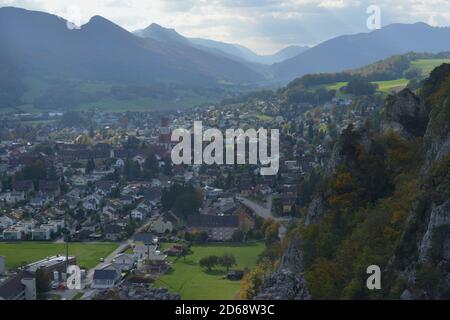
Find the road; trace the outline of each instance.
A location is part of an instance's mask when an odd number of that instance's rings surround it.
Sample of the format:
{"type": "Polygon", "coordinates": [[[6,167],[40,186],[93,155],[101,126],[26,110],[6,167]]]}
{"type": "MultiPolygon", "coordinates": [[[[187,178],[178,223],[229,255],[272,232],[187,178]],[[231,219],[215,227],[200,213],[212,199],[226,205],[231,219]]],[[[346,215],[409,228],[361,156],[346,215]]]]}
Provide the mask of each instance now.
{"type": "Polygon", "coordinates": [[[88,272],[86,279],[86,284],[89,285],[92,283],[94,272],[97,269],[101,269],[105,267],[111,263],[116,256],[124,251],[130,246],[133,241],[134,235],[135,235],[141,232],[148,227],[151,223],[151,222],[152,221],[146,220],[142,226],[137,229],[136,230],[134,234],[128,240],[121,242],[119,246],[112,252],[106,257],[104,258],[103,262],[100,263],[93,268],[91,268],[88,272]]]}
{"type": "MultiPolygon", "coordinates": [[[[269,196],[268,198],[266,207],[263,206],[254,201],[244,197],[237,194],[236,199],[245,206],[264,219],[271,219],[278,222],[287,222],[291,219],[287,218],[282,218],[273,216],[272,211],[272,196],[269,196]]],[[[279,236],[282,240],[286,234],[287,230],[285,226],[280,223],[279,236]]]]}
{"type": "Polygon", "coordinates": [[[281,222],[284,221],[288,221],[291,219],[282,217],[277,217],[273,216],[272,211],[272,196],[269,196],[267,201],[267,205],[266,206],[262,206],[262,205],[254,201],[244,197],[237,195],[236,198],[237,200],[250,209],[256,214],[265,219],[270,219],[281,222]]]}
{"type": "Polygon", "coordinates": [[[97,269],[101,269],[105,267],[109,264],[112,263],[113,259],[120,253],[126,250],[127,248],[130,244],[129,240],[123,242],[112,252],[100,263],[93,268],[91,268],[88,272],[86,280],[86,284],[89,285],[92,283],[94,272],[97,269]]]}

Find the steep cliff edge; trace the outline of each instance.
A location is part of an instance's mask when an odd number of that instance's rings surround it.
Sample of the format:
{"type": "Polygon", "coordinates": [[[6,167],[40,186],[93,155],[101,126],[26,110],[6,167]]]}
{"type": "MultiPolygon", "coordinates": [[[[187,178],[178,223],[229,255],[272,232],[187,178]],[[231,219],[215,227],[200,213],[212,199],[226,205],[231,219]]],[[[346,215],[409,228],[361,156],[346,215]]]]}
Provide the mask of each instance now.
{"type": "Polygon", "coordinates": [[[387,132],[391,130],[395,132],[405,139],[411,139],[415,137],[422,137],[424,134],[427,127],[429,111],[423,99],[416,95],[407,88],[397,94],[389,96],[386,101],[382,116],[383,120],[381,125],[381,129],[383,132],[387,132]]]}
{"type": "Polygon", "coordinates": [[[426,101],[431,107],[430,118],[425,132],[426,155],[421,171],[421,192],[411,211],[399,244],[389,266],[390,274],[396,274],[397,281],[405,281],[405,288],[401,294],[401,299],[450,299],[450,140],[450,65],[443,65],[434,71],[424,85],[423,94],[426,101]]]}
{"type": "Polygon", "coordinates": [[[254,298],[257,300],[310,300],[310,295],[307,289],[302,275],[303,269],[303,254],[301,250],[301,241],[299,236],[294,236],[283,255],[278,270],[267,278],[264,285],[257,296],[254,298]]]}

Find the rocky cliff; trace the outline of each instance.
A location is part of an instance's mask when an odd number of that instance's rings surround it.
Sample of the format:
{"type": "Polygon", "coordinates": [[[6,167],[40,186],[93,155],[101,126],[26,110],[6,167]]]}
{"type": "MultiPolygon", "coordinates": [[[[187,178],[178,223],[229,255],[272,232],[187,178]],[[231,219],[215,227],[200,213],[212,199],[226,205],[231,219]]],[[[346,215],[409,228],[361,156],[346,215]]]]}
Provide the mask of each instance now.
{"type": "Polygon", "coordinates": [[[438,72],[447,67],[447,76],[440,77],[440,82],[433,83],[435,88],[425,98],[431,109],[424,137],[426,148],[425,160],[421,170],[421,193],[412,209],[396,252],[391,261],[390,270],[399,274],[398,278],[401,277],[407,281],[407,287],[401,294],[401,299],[450,299],[450,144],[450,65],[444,66],[438,69],[438,72]]]}
{"type": "Polygon", "coordinates": [[[286,251],[284,253],[281,260],[279,268],[276,272],[267,278],[263,287],[255,298],[257,300],[310,300],[310,295],[306,287],[306,285],[302,275],[303,269],[303,254],[301,250],[301,242],[300,238],[297,234],[291,240],[286,251]]]}
{"type": "Polygon", "coordinates": [[[389,96],[386,101],[382,116],[383,118],[381,125],[381,129],[384,133],[391,130],[397,133],[402,137],[406,139],[411,139],[415,137],[422,137],[424,134],[427,127],[428,119],[428,108],[422,99],[406,88],[397,94],[389,96]]]}

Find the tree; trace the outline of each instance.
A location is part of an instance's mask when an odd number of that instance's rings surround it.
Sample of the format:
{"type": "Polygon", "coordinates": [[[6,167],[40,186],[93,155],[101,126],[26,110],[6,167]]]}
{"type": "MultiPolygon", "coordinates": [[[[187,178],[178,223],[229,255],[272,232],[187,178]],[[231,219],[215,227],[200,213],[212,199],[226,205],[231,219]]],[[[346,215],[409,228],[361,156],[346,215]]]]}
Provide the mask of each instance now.
{"type": "Polygon", "coordinates": [[[26,166],[22,169],[23,178],[27,180],[35,180],[33,181],[42,180],[46,180],[47,170],[44,160],[39,159],[35,161],[30,165],[26,166]]]}
{"type": "Polygon", "coordinates": [[[235,242],[242,242],[244,239],[244,235],[243,231],[239,230],[237,230],[233,232],[232,237],[232,241],[235,242]]]}
{"type": "Polygon", "coordinates": [[[377,88],[377,85],[371,83],[365,79],[361,77],[357,77],[351,80],[350,80],[347,86],[343,88],[344,91],[348,93],[353,94],[357,96],[366,95],[371,95],[375,93],[377,88]]]}
{"type": "Polygon", "coordinates": [[[184,245],[181,248],[181,256],[182,256],[184,261],[186,260],[186,256],[188,255],[190,250],[188,246],[184,245]]]}
{"type": "Polygon", "coordinates": [[[201,258],[199,262],[200,267],[205,268],[209,271],[211,271],[213,267],[217,265],[219,261],[219,257],[215,256],[208,256],[201,258]]]}
{"type": "Polygon", "coordinates": [[[125,175],[128,180],[135,180],[140,178],[141,173],[141,169],[140,165],[137,161],[133,161],[133,160],[128,159],[125,161],[124,172],[125,175]]]}
{"type": "Polygon", "coordinates": [[[228,274],[229,271],[229,268],[237,264],[236,261],[235,257],[231,254],[226,253],[221,257],[219,259],[219,263],[226,268],[228,274]]]}
{"type": "Polygon", "coordinates": [[[189,215],[198,213],[198,209],[201,207],[202,203],[203,195],[200,190],[196,189],[191,186],[183,186],[176,184],[167,189],[163,190],[161,201],[163,210],[168,210],[172,209],[176,214],[183,217],[187,217],[189,215]]]}
{"type": "Polygon", "coordinates": [[[35,274],[36,280],[36,289],[38,293],[43,293],[47,292],[51,290],[51,281],[50,277],[48,273],[41,269],[38,269],[35,274]]]}
{"type": "Polygon", "coordinates": [[[234,187],[234,178],[232,174],[233,173],[228,173],[228,174],[225,180],[225,189],[229,190],[230,189],[234,187]]]}
{"type": "Polygon", "coordinates": [[[143,167],[146,169],[151,170],[157,170],[158,166],[158,161],[154,153],[152,153],[148,155],[145,160],[144,163],[143,167]]]}
{"type": "Polygon", "coordinates": [[[95,163],[93,159],[91,158],[90,158],[87,163],[86,166],[85,170],[88,174],[92,172],[95,168],[95,163]]]}
{"type": "Polygon", "coordinates": [[[313,140],[314,136],[314,128],[312,122],[310,125],[309,123],[308,130],[308,140],[311,142],[313,140]]]}

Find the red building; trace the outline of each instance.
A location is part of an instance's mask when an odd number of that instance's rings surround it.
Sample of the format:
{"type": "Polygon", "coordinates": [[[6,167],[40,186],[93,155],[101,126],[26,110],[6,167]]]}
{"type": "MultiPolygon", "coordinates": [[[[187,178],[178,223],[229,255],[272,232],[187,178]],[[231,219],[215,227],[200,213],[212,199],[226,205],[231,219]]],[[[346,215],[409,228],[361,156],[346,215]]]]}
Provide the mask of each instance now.
{"type": "Polygon", "coordinates": [[[165,150],[170,150],[172,146],[171,139],[171,130],[169,126],[169,120],[167,117],[163,117],[161,121],[161,126],[159,132],[159,145],[164,147],[165,150]]]}

